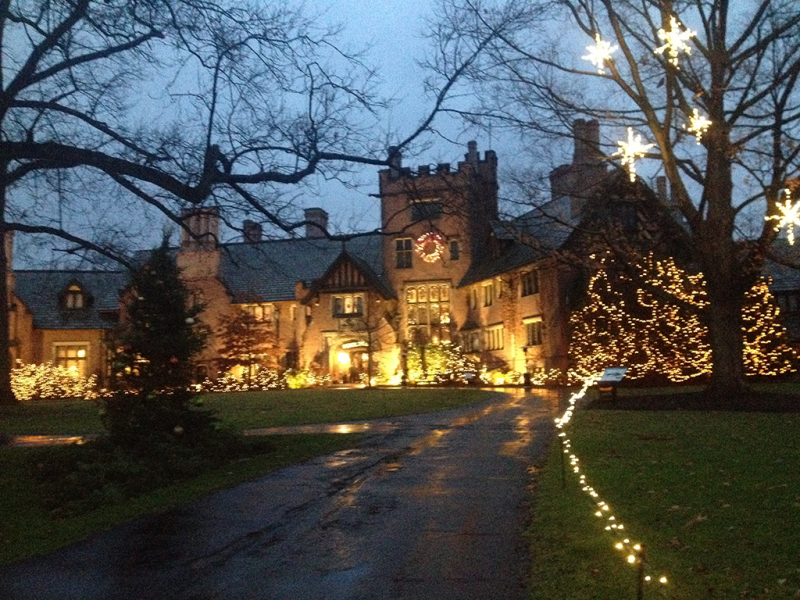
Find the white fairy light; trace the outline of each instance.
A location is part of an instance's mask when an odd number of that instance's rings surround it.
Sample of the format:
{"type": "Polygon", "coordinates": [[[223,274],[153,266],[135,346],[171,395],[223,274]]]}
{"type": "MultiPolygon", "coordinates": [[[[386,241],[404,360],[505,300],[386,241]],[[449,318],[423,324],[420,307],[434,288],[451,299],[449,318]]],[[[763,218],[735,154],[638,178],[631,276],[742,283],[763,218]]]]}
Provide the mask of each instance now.
{"type": "Polygon", "coordinates": [[[693,114],[689,119],[689,127],[686,127],[687,131],[694,134],[697,140],[697,144],[700,144],[702,137],[706,132],[712,123],[712,121],[708,119],[703,115],[700,114],[697,108],[693,108],[693,114]]]}
{"type": "Polygon", "coordinates": [[[787,239],[790,245],[794,245],[794,226],[800,227],[800,202],[792,204],[790,189],[786,188],[779,192],[779,197],[784,194],[785,198],[784,205],[776,201],[776,206],[781,214],[777,215],[770,215],[765,217],[765,220],[776,220],[775,231],[779,231],[786,226],[787,230],[787,239]]]}
{"type": "Polygon", "coordinates": [[[629,127],[627,141],[618,141],[617,143],[620,148],[614,155],[621,155],[621,165],[628,165],[628,169],[631,183],[635,181],[635,159],[643,157],[649,149],[655,146],[655,144],[643,144],[641,136],[637,133],[634,137],[633,129],[629,127]]]}
{"type": "Polygon", "coordinates": [[[666,43],[653,51],[657,54],[662,54],[668,50],[669,57],[668,62],[678,68],[678,56],[680,51],[684,51],[687,54],[691,54],[690,48],[686,43],[690,38],[695,36],[696,32],[688,29],[684,30],[680,30],[680,24],[674,16],[670,17],[670,31],[665,31],[663,28],[658,30],[658,37],[666,43]]]}
{"type": "Polygon", "coordinates": [[[581,58],[592,62],[597,68],[599,74],[605,74],[605,62],[611,60],[611,54],[618,49],[618,46],[613,45],[609,42],[602,40],[598,32],[595,36],[595,45],[585,47],[589,53],[581,58]]]}
{"type": "MultiPolygon", "coordinates": [[[[565,453],[570,455],[572,465],[579,461],[577,455],[569,453],[570,442],[564,429],[569,422],[575,410],[577,401],[585,395],[589,387],[594,384],[599,375],[586,378],[580,390],[572,395],[568,401],[568,407],[561,417],[555,419],[555,423],[565,453]]],[[[616,523],[615,515],[607,515],[612,510],[606,501],[599,499],[599,494],[590,486],[586,484],[586,474],[579,474],[579,479],[582,491],[596,499],[596,506],[601,510],[596,510],[595,515],[600,518],[605,517],[610,524],[605,526],[605,530],[621,536],[624,529],[623,523],[616,523]]],[[[613,548],[624,552],[628,563],[634,565],[643,561],[641,554],[642,546],[638,543],[634,543],[628,538],[618,539],[613,548]]],[[[666,576],[661,576],[658,581],[663,585],[667,584],[666,576]]],[[[648,574],[643,580],[648,583],[653,579],[648,574]]],[[[580,473],[580,468],[575,466],[574,473],[580,473]]]]}

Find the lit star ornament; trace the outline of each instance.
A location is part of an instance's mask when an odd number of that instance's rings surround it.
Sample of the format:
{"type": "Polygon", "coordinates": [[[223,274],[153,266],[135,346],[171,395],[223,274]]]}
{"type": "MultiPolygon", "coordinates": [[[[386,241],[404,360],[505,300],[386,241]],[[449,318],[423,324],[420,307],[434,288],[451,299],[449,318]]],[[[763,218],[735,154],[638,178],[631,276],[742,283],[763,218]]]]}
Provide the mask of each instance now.
{"type": "Polygon", "coordinates": [[[611,60],[611,54],[618,49],[618,46],[613,45],[609,42],[602,40],[599,33],[595,35],[595,45],[586,47],[589,53],[581,58],[592,62],[598,69],[598,74],[605,74],[605,62],[611,60]]]}
{"type": "Polygon", "coordinates": [[[693,115],[689,119],[689,127],[686,128],[689,132],[694,134],[697,140],[697,144],[700,144],[702,137],[706,132],[712,123],[712,121],[708,119],[703,115],[700,114],[696,108],[693,111],[693,115]]]}
{"type": "Polygon", "coordinates": [[[641,136],[637,133],[634,137],[633,129],[629,127],[627,141],[618,141],[617,143],[620,148],[614,155],[621,155],[621,163],[624,167],[627,164],[631,182],[635,182],[635,159],[643,157],[648,150],[656,145],[654,144],[643,144],[641,136]]]}
{"type": "Polygon", "coordinates": [[[780,194],[785,195],[785,200],[783,204],[776,202],[776,206],[781,214],[777,215],[766,216],[764,220],[776,220],[775,231],[778,231],[784,227],[787,227],[787,239],[790,245],[794,245],[794,226],[800,227],[800,202],[792,204],[791,197],[791,192],[788,188],[781,190],[780,194]]]}
{"type": "Polygon", "coordinates": [[[668,50],[669,57],[668,62],[678,68],[678,56],[680,51],[684,51],[687,54],[691,54],[690,48],[686,43],[690,38],[695,36],[696,32],[688,29],[681,31],[680,24],[674,16],[670,17],[670,32],[660,28],[658,32],[658,37],[666,43],[653,51],[657,54],[662,54],[668,50]]]}

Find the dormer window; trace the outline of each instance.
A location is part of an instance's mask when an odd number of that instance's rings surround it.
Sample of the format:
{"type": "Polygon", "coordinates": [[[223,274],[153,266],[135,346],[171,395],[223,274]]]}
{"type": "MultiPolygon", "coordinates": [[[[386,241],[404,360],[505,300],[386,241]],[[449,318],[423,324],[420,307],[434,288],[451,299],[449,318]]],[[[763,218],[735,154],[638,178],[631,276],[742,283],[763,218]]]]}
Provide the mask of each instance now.
{"type": "Polygon", "coordinates": [[[77,285],[73,285],[68,288],[64,297],[64,306],[68,309],[81,309],[86,306],[85,297],[81,288],[77,285]]]}

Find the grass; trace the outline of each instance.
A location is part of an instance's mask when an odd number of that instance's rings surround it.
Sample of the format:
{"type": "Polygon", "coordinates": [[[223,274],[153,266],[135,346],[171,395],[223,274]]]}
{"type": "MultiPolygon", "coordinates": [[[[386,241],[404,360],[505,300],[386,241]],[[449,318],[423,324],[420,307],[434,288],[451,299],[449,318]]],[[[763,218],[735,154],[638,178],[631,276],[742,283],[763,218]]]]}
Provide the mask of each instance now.
{"type": "MultiPolygon", "coordinates": [[[[710,598],[780,599],[800,597],[800,565],[797,561],[800,544],[800,481],[795,474],[800,460],[800,414],[775,414],[708,412],[635,412],[605,411],[578,411],[570,428],[572,447],[589,482],[609,504],[632,538],[645,544],[653,574],[666,573],[671,583],[661,591],[650,589],[644,597],[695,600],[710,598]]],[[[562,489],[558,447],[554,449],[540,479],[531,532],[531,545],[534,556],[533,599],[574,600],[635,598],[635,570],[628,566],[597,519],[590,498],[579,489],[576,477],[567,472],[567,487],[562,489]]]]}
{"type": "Polygon", "coordinates": [[[203,497],[211,492],[251,480],[284,466],[306,460],[314,456],[330,453],[356,445],[362,436],[356,434],[336,435],[332,434],[279,436],[273,438],[273,452],[255,455],[209,471],[195,478],[165,487],[122,504],[105,506],[87,514],[54,521],[40,503],[37,490],[29,474],[28,459],[35,456],[36,449],[0,449],[0,488],[4,491],[0,496],[0,565],[51,551],[134,518],[163,511],[171,507],[203,497]]]}
{"type": "MultiPolygon", "coordinates": [[[[203,396],[205,406],[218,412],[223,424],[235,430],[264,427],[370,419],[443,410],[481,401],[487,398],[489,393],[484,391],[447,388],[423,389],[384,390],[380,389],[294,390],[262,392],[241,392],[210,394],[203,396]]],[[[14,435],[81,434],[103,431],[95,402],[86,401],[40,401],[23,403],[12,407],[0,407],[0,431],[14,435]]]]}

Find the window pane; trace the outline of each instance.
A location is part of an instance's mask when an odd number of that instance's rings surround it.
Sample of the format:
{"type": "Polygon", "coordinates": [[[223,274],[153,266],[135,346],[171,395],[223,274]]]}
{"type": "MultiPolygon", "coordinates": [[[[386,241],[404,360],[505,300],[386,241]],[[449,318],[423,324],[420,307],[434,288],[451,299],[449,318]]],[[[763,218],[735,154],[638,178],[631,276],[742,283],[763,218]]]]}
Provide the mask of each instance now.
{"type": "Polygon", "coordinates": [[[440,300],[444,302],[449,300],[449,286],[447,285],[443,285],[441,286],[440,295],[440,300]]]}
{"type": "Polygon", "coordinates": [[[407,288],[407,302],[411,303],[415,303],[417,301],[416,292],[416,288],[407,288]]]}
{"type": "Polygon", "coordinates": [[[418,289],[418,301],[421,302],[426,302],[427,300],[427,287],[425,286],[419,286],[418,289]]]}
{"type": "Polygon", "coordinates": [[[430,286],[430,298],[429,298],[431,302],[435,302],[439,301],[439,286],[430,286]]]}

